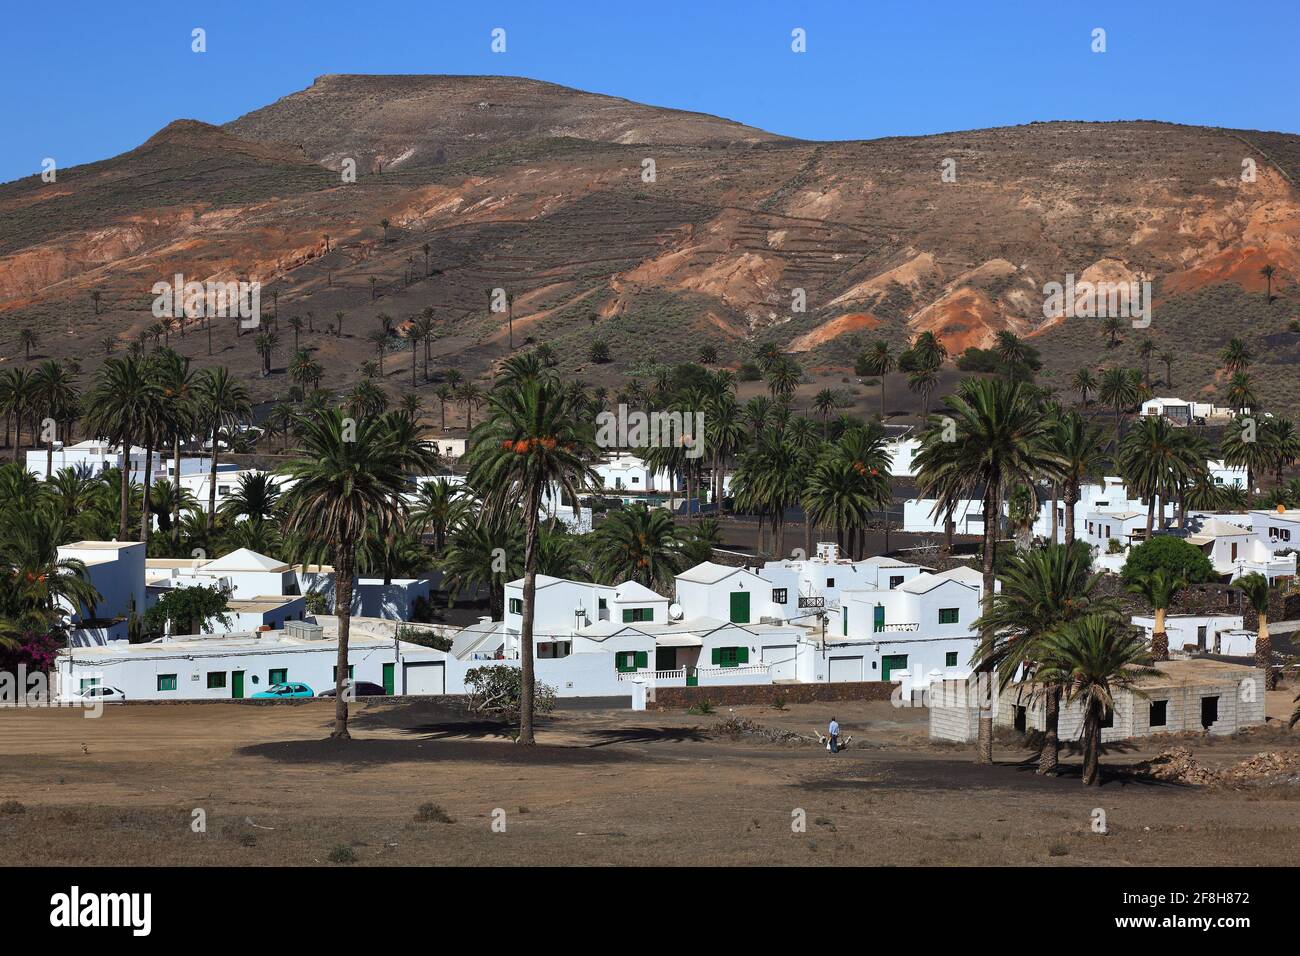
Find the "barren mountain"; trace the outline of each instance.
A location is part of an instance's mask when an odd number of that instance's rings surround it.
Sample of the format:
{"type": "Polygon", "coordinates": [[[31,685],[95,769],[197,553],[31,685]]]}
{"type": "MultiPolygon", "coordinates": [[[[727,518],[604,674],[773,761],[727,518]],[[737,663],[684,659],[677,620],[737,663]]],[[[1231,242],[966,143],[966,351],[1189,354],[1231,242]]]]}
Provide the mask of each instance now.
{"type": "MultiPolygon", "coordinates": [[[[1150,278],[1156,291],[1151,334],[1159,350],[1176,352],[1172,392],[1216,394],[1213,354],[1233,334],[1252,340],[1261,365],[1256,384],[1265,400],[1294,410],[1300,403],[1292,364],[1300,355],[1296,279],[1300,274],[1300,136],[1139,122],[1063,122],[876,141],[817,143],[787,139],[710,116],[651,107],[527,80],[492,77],[330,77],[221,128],[178,120],[129,154],[60,172],[56,184],[34,177],[0,187],[0,339],[9,362],[23,361],[17,331],[28,324],[43,332],[40,354],[98,356],[107,336],[123,342],[152,326],[150,286],[179,272],[192,279],[261,279],[265,311],[312,321],[301,341],[326,368],[326,387],[342,387],[373,352],[366,338],[380,312],[404,320],[431,306],[441,328],[434,361],[482,372],[507,352],[505,317],[487,312],[485,290],[500,287],[514,294],[515,342],[549,340],[569,369],[592,381],[640,373],[655,361],[691,360],[707,341],[732,365],[768,339],[797,352],[808,367],[842,375],[864,343],[881,336],[899,344],[923,329],[938,332],[952,353],[989,343],[1002,328],[1029,336],[1045,357],[1044,380],[1063,388],[1078,365],[1137,364],[1137,330],[1107,350],[1095,318],[1044,319],[1044,283],[1063,280],[1150,278]],[[611,366],[586,365],[588,345],[596,337],[610,344],[611,366]],[[341,337],[323,331],[340,311],[345,316],[341,337]],[[1259,269],[1274,266],[1271,302],[1259,269]],[[348,158],[356,160],[356,182],[343,181],[348,158]],[[1244,160],[1254,161],[1253,182],[1242,178],[1244,160]],[[101,312],[93,315],[90,292],[101,292],[101,312]]],[[[212,358],[197,334],[181,344],[200,364],[216,360],[240,369],[263,397],[281,393],[292,345],[283,326],[275,376],[262,380],[251,340],[218,328],[212,358]]],[[[394,385],[411,378],[396,355],[384,367],[394,385]]]]}

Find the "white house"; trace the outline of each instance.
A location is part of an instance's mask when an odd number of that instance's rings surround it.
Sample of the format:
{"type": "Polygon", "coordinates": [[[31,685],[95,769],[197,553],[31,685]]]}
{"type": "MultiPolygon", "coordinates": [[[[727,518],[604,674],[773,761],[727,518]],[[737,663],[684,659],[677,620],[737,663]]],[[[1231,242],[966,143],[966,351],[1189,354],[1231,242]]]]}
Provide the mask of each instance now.
{"type": "Polygon", "coordinates": [[[1222,460],[1207,459],[1206,465],[1209,475],[1215,484],[1224,487],[1236,487],[1245,489],[1247,485],[1248,471],[1245,467],[1229,466],[1222,460]]]}
{"type": "Polygon", "coordinates": [[[1231,418],[1235,413],[1234,409],[1215,406],[1211,403],[1191,402],[1171,397],[1154,397],[1142,403],[1141,414],[1148,417],[1163,416],[1175,424],[1184,426],[1204,422],[1212,419],[1219,420],[1231,418]]]}
{"type": "Polygon", "coordinates": [[[770,579],[745,568],[723,565],[705,561],[676,576],[676,600],[685,618],[706,618],[740,624],[756,623],[763,621],[780,622],[787,617],[785,610],[788,600],[783,603],[780,599],[784,597],[770,579]]]}
{"type": "Polygon", "coordinates": [[[1296,557],[1294,552],[1284,555],[1275,550],[1274,543],[1266,540],[1252,527],[1247,528],[1213,516],[1203,517],[1198,514],[1195,518],[1189,518],[1189,527],[1194,526],[1193,532],[1185,540],[1202,549],[1207,555],[1216,573],[1228,575],[1230,581],[1251,573],[1260,573],[1271,581],[1281,577],[1290,577],[1296,574],[1296,557]]]}
{"type": "MultiPolygon", "coordinates": [[[[325,638],[320,627],[308,627],[213,636],[193,635],[164,638],[146,644],[117,643],[89,648],[71,648],[60,651],[56,665],[61,696],[81,692],[96,684],[120,689],[128,700],[175,700],[238,699],[250,697],[276,683],[302,682],[318,693],[333,686],[338,651],[337,640],[325,638]]],[[[350,636],[348,656],[350,676],[355,680],[376,683],[390,692],[402,692],[397,673],[394,640],[357,630],[350,636]]],[[[443,681],[417,680],[411,669],[424,665],[441,668],[446,653],[401,641],[396,647],[409,693],[443,693],[443,681]]]]}
{"type": "MultiPolygon", "coordinates": [[[[1242,615],[1218,614],[1201,615],[1195,614],[1166,614],[1165,629],[1168,639],[1168,646],[1171,653],[1187,650],[1203,653],[1207,652],[1220,653],[1221,635],[1226,632],[1242,630],[1243,624],[1242,615]]],[[[1149,642],[1154,632],[1154,617],[1149,615],[1134,615],[1131,620],[1133,625],[1144,630],[1149,642]]]]}
{"type": "MultiPolygon", "coordinates": [[[[121,468],[124,460],[120,447],[95,439],[89,439],[67,446],[55,441],[52,456],[52,466],[54,474],[65,468],[71,468],[94,478],[109,468],[121,468]]],[[[51,455],[45,447],[29,449],[26,454],[27,470],[42,479],[47,478],[47,460],[51,455]]],[[[135,483],[143,483],[145,466],[148,456],[145,448],[132,446],[130,455],[131,480],[135,483]]],[[[161,454],[155,451],[152,456],[151,478],[155,480],[164,475],[161,454]]]]}
{"type": "Polygon", "coordinates": [[[830,680],[898,680],[900,671],[910,686],[927,686],[935,675],[957,676],[967,673],[978,636],[971,625],[979,617],[980,586],[970,579],[979,576],[973,569],[960,568],[939,574],[923,573],[892,589],[868,589],[846,592],[834,635],[836,661],[829,666],[840,676],[830,676],[830,680]]]}
{"type": "Polygon", "coordinates": [[[834,542],[820,542],[813,556],[803,559],[787,559],[767,562],[756,572],[772,585],[772,603],[780,606],[782,618],[810,625],[820,610],[837,610],[841,605],[841,593],[845,590],[868,588],[894,588],[923,572],[920,566],[884,556],[875,556],[856,562],[843,557],[834,542]]]}
{"type": "MultiPolygon", "coordinates": [[[[946,514],[942,511],[937,511],[939,500],[931,498],[909,499],[904,502],[903,531],[921,534],[945,534],[946,514]]],[[[976,499],[966,499],[958,502],[953,514],[954,533],[962,535],[982,535],[984,531],[984,501],[976,499]]]]}
{"type": "MultiPolygon", "coordinates": [[[[563,657],[574,652],[573,635],[584,628],[603,622],[619,624],[667,623],[669,600],[635,582],[628,581],[615,586],[575,581],[537,574],[533,631],[535,643],[534,654],[539,658],[563,657]]],[[[518,638],[522,631],[524,578],[507,583],[505,590],[504,646],[507,658],[518,656],[518,638]]]]}
{"type": "Polygon", "coordinates": [[[1110,550],[1110,541],[1116,541],[1125,548],[1144,539],[1146,534],[1147,513],[1138,511],[1106,512],[1092,511],[1085,514],[1085,526],[1082,539],[1101,550],[1103,554],[1110,550]]]}
{"type": "Polygon", "coordinates": [[[81,541],[57,547],[56,553],[59,560],[74,559],[84,562],[87,580],[101,596],[95,607],[66,608],[69,612],[69,643],[83,646],[127,638],[128,618],[132,613],[143,614],[149,605],[145,581],[145,545],[139,542],[81,541]]]}
{"type": "Polygon", "coordinates": [[[615,453],[595,462],[592,467],[600,480],[600,487],[606,491],[641,493],[658,493],[684,490],[679,477],[670,471],[661,469],[657,471],[650,467],[644,459],[627,453],[615,453]]]}
{"type": "Polygon", "coordinates": [[[1300,509],[1285,509],[1280,506],[1275,510],[1254,510],[1250,512],[1252,527],[1257,537],[1271,552],[1290,551],[1300,547],[1300,509]]]}
{"type": "MultiPolygon", "coordinates": [[[[1146,505],[1141,499],[1131,497],[1122,478],[1107,475],[1099,482],[1082,485],[1079,490],[1080,498],[1074,509],[1076,539],[1087,538],[1087,525],[1090,515],[1114,515],[1135,512],[1146,513],[1146,505]]],[[[1032,528],[1033,534],[1049,541],[1052,533],[1052,506],[1050,497],[1040,505],[1039,514],[1032,528]]],[[[1066,507],[1063,501],[1058,499],[1056,510],[1057,541],[1064,541],[1066,507]]],[[[1161,508],[1166,524],[1176,517],[1176,504],[1172,502],[1161,502],[1161,508]]]]}
{"type": "Polygon", "coordinates": [[[921,446],[921,439],[907,438],[890,439],[885,444],[885,449],[890,457],[890,475],[895,478],[904,477],[915,477],[917,473],[914,459],[921,446]]]}
{"type": "Polygon", "coordinates": [[[467,439],[462,436],[453,436],[444,434],[436,437],[431,441],[440,457],[446,460],[453,460],[461,458],[465,455],[467,439]]]}

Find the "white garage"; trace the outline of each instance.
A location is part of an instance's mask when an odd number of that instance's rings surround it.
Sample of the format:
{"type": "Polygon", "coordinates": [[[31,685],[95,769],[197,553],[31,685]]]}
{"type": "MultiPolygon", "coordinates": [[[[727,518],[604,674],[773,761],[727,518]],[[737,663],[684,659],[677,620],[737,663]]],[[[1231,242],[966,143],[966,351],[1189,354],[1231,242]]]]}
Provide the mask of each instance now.
{"type": "Polygon", "coordinates": [[[863,678],[863,657],[858,656],[829,657],[829,682],[861,682],[863,678]]]}
{"type": "Polygon", "coordinates": [[[762,663],[768,667],[769,673],[773,681],[782,680],[793,680],[797,679],[796,662],[796,645],[774,645],[762,647],[761,658],[762,663]]]}
{"type": "Polygon", "coordinates": [[[445,691],[445,665],[441,660],[430,662],[405,662],[404,668],[405,693],[409,695],[443,695],[445,691]]]}

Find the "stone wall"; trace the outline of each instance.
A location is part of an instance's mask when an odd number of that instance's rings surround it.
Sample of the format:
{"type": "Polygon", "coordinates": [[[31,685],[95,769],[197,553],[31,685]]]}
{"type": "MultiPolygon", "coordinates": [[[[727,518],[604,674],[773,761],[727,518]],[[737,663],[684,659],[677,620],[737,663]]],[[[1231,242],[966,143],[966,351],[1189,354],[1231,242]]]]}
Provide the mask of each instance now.
{"type": "Polygon", "coordinates": [[[756,703],[771,704],[779,697],[790,703],[823,701],[890,700],[896,686],[894,682],[842,682],[834,683],[774,684],[688,687],[658,687],[654,689],[654,699],[647,702],[647,709],[686,709],[706,699],[715,706],[756,703]]]}

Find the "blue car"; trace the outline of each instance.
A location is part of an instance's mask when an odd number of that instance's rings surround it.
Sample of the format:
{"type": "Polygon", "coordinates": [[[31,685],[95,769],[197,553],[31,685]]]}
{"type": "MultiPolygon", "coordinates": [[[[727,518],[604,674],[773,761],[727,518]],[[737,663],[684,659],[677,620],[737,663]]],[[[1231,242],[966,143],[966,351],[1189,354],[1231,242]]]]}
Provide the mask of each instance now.
{"type": "Polygon", "coordinates": [[[313,691],[307,684],[294,682],[292,683],[274,684],[266,690],[252,695],[252,699],[278,699],[311,698],[315,695],[313,691]]]}

